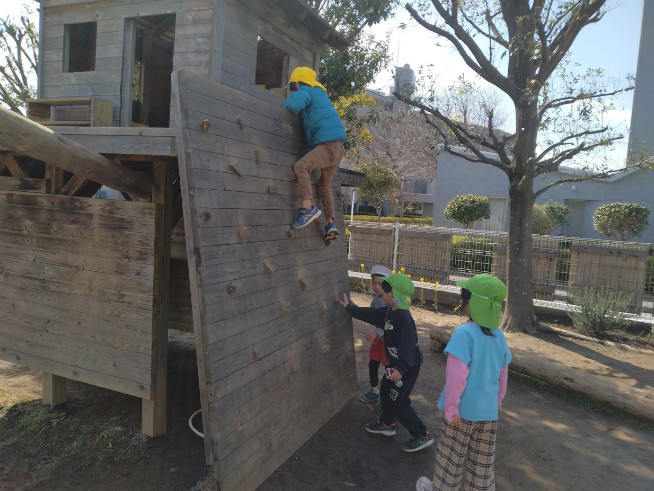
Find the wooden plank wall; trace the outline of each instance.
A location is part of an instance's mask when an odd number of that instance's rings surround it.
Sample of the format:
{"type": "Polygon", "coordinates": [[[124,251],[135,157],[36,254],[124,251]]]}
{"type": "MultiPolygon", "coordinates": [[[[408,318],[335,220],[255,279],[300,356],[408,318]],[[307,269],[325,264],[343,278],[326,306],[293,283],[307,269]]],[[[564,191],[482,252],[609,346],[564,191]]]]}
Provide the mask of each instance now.
{"type": "Polygon", "coordinates": [[[226,9],[222,50],[222,70],[219,81],[228,86],[274,103],[283,104],[281,98],[271,92],[254,85],[257,53],[257,39],[259,35],[289,55],[289,64],[292,68],[303,65],[315,68],[322,44],[318,44],[315,37],[303,26],[278,7],[274,2],[266,2],[259,0],[225,0],[226,9]]]}
{"type": "Polygon", "coordinates": [[[154,208],[153,204],[14,192],[0,192],[0,341],[0,359],[149,400],[151,391],[153,282],[154,208]]]}
{"type": "MultiPolygon", "coordinates": [[[[178,130],[178,150],[194,327],[199,368],[205,447],[213,465],[221,491],[254,489],[322,426],[354,395],[355,369],[351,319],[336,301],[337,295],[348,290],[346,247],[342,239],[327,248],[321,236],[322,221],[287,236],[290,223],[295,219],[301,196],[291,167],[303,150],[300,120],[277,106],[186,72],[173,75],[173,92],[178,130]]],[[[336,194],[337,227],[344,233],[341,200],[336,194]]]]}
{"type": "Polygon", "coordinates": [[[211,63],[210,45],[213,33],[213,0],[182,1],[178,0],[123,0],[75,2],[64,0],[42,0],[41,5],[45,10],[45,24],[42,28],[42,72],[40,81],[41,97],[60,97],[93,96],[112,102],[114,109],[114,124],[119,125],[125,18],[167,14],[176,14],[175,43],[172,70],[184,69],[208,76],[211,63]],[[97,22],[96,71],[71,73],[63,73],[65,24],[97,22]]]}

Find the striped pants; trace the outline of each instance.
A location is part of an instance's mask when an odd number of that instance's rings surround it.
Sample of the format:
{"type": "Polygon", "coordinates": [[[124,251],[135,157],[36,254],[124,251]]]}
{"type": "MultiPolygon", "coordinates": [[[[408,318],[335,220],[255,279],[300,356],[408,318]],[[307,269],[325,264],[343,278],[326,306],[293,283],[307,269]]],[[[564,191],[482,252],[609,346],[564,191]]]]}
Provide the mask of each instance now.
{"type": "Polygon", "coordinates": [[[444,420],[441,436],[436,449],[436,460],[433,486],[433,490],[455,490],[459,488],[464,470],[464,463],[466,468],[465,490],[495,490],[494,463],[497,421],[468,421],[462,419],[461,424],[457,426],[449,424],[444,420]]]}

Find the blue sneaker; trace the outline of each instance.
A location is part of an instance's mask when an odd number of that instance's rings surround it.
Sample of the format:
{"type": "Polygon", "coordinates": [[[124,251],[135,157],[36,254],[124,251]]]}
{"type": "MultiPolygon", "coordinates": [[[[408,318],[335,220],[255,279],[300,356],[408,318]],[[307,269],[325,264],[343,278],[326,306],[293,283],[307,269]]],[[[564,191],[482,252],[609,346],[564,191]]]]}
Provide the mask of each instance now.
{"type": "Polygon", "coordinates": [[[325,226],[325,234],[327,237],[331,237],[335,238],[338,234],[339,233],[334,223],[330,223],[325,226]]]}
{"type": "Polygon", "coordinates": [[[379,393],[374,391],[371,389],[359,397],[360,402],[369,403],[379,401],[379,393]]]}
{"type": "Polygon", "coordinates": [[[294,229],[298,229],[304,227],[317,218],[321,215],[321,211],[313,204],[310,209],[302,208],[299,209],[299,214],[297,220],[290,226],[294,229]]]}

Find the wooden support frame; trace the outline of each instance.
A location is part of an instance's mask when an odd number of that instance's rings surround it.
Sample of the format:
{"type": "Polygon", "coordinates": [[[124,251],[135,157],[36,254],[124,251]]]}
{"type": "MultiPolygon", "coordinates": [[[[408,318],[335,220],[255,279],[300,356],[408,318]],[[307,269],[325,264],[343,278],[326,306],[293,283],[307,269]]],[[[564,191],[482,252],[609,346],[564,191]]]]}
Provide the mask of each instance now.
{"type": "Polygon", "coordinates": [[[52,374],[53,373],[43,372],[42,377],[42,403],[45,405],[56,406],[65,402],[66,402],[66,378],[52,374]]]}
{"type": "Polygon", "coordinates": [[[152,356],[152,387],[150,399],[142,399],[142,433],[149,436],[165,435],[166,429],[167,350],[167,323],[170,275],[171,235],[173,225],[173,188],[174,162],[168,159],[153,162],[154,180],[153,184],[152,201],[155,206],[155,239],[154,258],[152,340],[153,351],[152,356]]]}

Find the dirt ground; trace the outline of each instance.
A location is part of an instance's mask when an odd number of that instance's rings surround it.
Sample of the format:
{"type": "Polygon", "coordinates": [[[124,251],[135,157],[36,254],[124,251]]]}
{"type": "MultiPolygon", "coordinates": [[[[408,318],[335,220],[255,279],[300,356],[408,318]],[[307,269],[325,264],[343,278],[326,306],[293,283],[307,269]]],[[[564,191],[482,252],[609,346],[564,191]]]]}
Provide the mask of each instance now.
{"type": "MultiPolygon", "coordinates": [[[[168,434],[151,440],[140,435],[140,401],[133,397],[71,381],[67,384],[68,402],[54,409],[40,405],[40,373],[0,360],[0,490],[201,490],[213,488],[210,468],[205,465],[203,441],[188,428],[188,417],[199,408],[198,377],[192,338],[178,333],[171,335],[169,354],[168,434]]],[[[507,396],[500,417],[496,462],[497,490],[654,490],[654,424],[584,397],[511,372],[507,396]]],[[[363,425],[379,416],[376,407],[362,403],[355,397],[261,486],[260,490],[413,490],[417,477],[432,474],[433,448],[412,455],[400,451],[399,446],[409,435],[403,428],[392,438],[365,433],[363,425]]],[[[654,343],[648,341],[621,340],[639,348],[630,350],[544,333],[533,336],[509,333],[509,347],[531,351],[534,355],[601,376],[613,378],[639,388],[654,392],[654,343]]],[[[434,407],[444,383],[445,355],[430,350],[429,327],[435,325],[454,327],[463,321],[459,315],[414,308],[425,360],[411,401],[436,438],[440,432],[441,413],[434,407]]],[[[368,344],[363,337],[372,328],[355,320],[354,331],[357,354],[358,389],[361,393],[367,389],[368,344]]],[[[367,306],[370,296],[352,293],[353,302],[367,306]]],[[[562,321],[548,319],[554,325],[566,327],[562,321]]]]}

